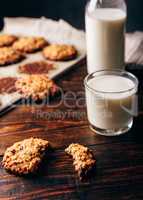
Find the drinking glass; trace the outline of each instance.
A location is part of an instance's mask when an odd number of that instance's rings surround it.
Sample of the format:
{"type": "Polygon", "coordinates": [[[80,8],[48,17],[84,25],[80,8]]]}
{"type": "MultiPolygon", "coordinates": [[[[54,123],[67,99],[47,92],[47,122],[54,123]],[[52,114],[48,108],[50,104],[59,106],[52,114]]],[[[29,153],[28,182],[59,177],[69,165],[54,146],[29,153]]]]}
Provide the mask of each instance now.
{"type": "Polygon", "coordinates": [[[123,70],[102,70],[90,74],[85,78],[84,82],[86,94],[87,114],[90,127],[93,131],[99,134],[107,136],[114,136],[122,134],[128,131],[132,126],[133,122],[133,118],[137,113],[137,98],[136,94],[138,87],[138,80],[134,75],[123,70]]]}

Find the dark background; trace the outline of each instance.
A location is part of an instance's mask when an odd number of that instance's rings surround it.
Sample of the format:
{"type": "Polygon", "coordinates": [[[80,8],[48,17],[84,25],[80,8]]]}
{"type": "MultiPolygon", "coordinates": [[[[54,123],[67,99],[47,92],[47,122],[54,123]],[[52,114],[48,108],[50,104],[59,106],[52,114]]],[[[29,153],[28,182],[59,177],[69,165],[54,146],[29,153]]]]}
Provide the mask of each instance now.
{"type": "MultiPolygon", "coordinates": [[[[85,7],[87,0],[1,0],[0,10],[1,20],[0,22],[2,27],[2,18],[5,16],[15,17],[19,16],[36,17],[45,16],[53,19],[57,19],[62,18],[66,20],[76,27],[79,28],[84,29],[84,13],[85,7]]],[[[128,10],[128,14],[127,31],[142,30],[143,30],[143,0],[127,0],[128,10]]]]}

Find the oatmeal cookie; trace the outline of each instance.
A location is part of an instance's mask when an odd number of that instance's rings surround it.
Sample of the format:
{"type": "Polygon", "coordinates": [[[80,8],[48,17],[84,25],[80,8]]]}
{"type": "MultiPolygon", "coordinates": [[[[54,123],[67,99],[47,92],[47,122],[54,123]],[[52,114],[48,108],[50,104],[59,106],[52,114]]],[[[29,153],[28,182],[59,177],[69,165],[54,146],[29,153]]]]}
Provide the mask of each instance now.
{"type": "Polygon", "coordinates": [[[24,54],[16,50],[15,50],[11,47],[1,47],[0,50],[0,64],[1,66],[15,63],[21,60],[25,57],[24,54]]]}
{"type": "Polygon", "coordinates": [[[48,63],[44,61],[34,61],[36,62],[27,63],[23,65],[19,66],[19,71],[20,73],[31,74],[45,74],[46,72],[46,75],[49,71],[50,70],[54,68],[52,63],[48,63]]]}
{"type": "Polygon", "coordinates": [[[49,147],[49,142],[45,140],[36,138],[31,138],[18,142],[15,143],[5,151],[4,156],[2,162],[3,167],[7,170],[10,171],[15,174],[20,175],[24,175],[36,172],[48,149],[49,147]]]}
{"type": "Polygon", "coordinates": [[[75,171],[79,172],[78,173],[78,177],[79,175],[80,179],[82,179],[88,175],[95,167],[96,161],[94,158],[92,151],[88,148],[82,145],[77,143],[72,143],[74,144],[70,144],[68,148],[65,149],[65,152],[71,156],[72,156],[73,160],[73,164],[75,168],[75,171]]]}
{"type": "Polygon", "coordinates": [[[47,59],[57,61],[63,61],[73,59],[77,56],[77,51],[74,46],[70,45],[55,44],[51,44],[53,45],[50,45],[44,48],[43,51],[43,56],[47,59]]]}
{"type": "Polygon", "coordinates": [[[58,88],[55,83],[51,80],[45,75],[28,75],[24,77],[17,80],[15,84],[17,90],[22,94],[24,98],[32,98],[34,100],[41,100],[45,98],[47,96],[54,96],[55,94],[58,90],[58,88]]]}
{"type": "Polygon", "coordinates": [[[22,52],[26,53],[30,53],[40,50],[48,44],[46,40],[42,37],[20,37],[22,38],[18,38],[20,39],[18,40],[13,44],[13,48],[22,52]]]}
{"type": "Polygon", "coordinates": [[[0,47],[3,47],[12,45],[17,39],[17,37],[13,35],[5,34],[0,34],[0,47]]]}
{"type": "Polygon", "coordinates": [[[13,77],[2,77],[4,78],[0,78],[0,94],[6,93],[9,94],[15,92],[16,92],[15,83],[17,80],[17,78],[13,77]]]}

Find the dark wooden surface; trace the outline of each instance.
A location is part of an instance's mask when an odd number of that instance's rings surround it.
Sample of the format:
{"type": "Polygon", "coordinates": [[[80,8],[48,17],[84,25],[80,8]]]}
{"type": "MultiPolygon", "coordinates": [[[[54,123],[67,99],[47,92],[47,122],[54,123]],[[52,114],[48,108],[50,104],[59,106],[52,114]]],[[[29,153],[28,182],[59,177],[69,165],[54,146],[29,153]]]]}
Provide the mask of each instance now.
{"type": "MultiPolygon", "coordinates": [[[[37,199],[64,200],[143,200],[143,143],[142,139],[143,129],[143,121],[142,112],[140,109],[140,114],[135,120],[134,125],[131,131],[123,136],[106,138],[106,137],[96,135],[89,129],[86,114],[86,107],[79,108],[76,104],[77,100],[81,98],[81,93],[78,91],[84,91],[83,80],[86,74],[86,67],[83,65],[76,67],[60,78],[57,83],[64,89],[64,92],[71,91],[76,94],[76,100],[69,99],[67,104],[73,107],[69,108],[63,103],[56,108],[45,106],[40,107],[24,106],[20,106],[0,118],[0,161],[6,148],[15,142],[32,136],[44,138],[50,141],[54,149],[44,166],[42,172],[39,176],[26,178],[18,177],[9,174],[0,166],[0,200],[5,199],[22,199],[26,200],[37,199]],[[93,150],[97,160],[97,164],[96,175],[89,180],[84,182],[79,181],[76,174],[74,172],[71,159],[64,153],[64,149],[72,142],[79,142],[88,146],[93,150]],[[39,115],[40,112],[49,113],[46,115],[39,115]],[[65,113],[66,116],[61,117],[61,113],[65,113]],[[53,117],[52,113],[60,113],[54,116],[53,117]]],[[[53,101],[51,105],[55,105],[59,100],[58,99],[53,101]]]]}

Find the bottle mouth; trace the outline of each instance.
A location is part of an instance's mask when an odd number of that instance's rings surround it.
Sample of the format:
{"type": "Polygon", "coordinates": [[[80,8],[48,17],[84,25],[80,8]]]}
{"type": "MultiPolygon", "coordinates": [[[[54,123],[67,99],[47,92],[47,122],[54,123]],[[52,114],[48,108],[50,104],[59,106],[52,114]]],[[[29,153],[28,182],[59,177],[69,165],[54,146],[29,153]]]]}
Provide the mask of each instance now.
{"type": "Polygon", "coordinates": [[[96,7],[97,9],[97,4],[99,4],[99,0],[91,0],[88,4],[88,10],[89,12],[93,12],[95,9],[96,7]]]}
{"type": "Polygon", "coordinates": [[[91,12],[95,11],[95,9],[100,8],[114,8],[123,10],[126,14],[127,12],[127,8],[126,4],[124,0],[118,0],[120,1],[114,0],[90,0],[90,3],[89,1],[87,5],[87,9],[90,13],[91,12]]]}

